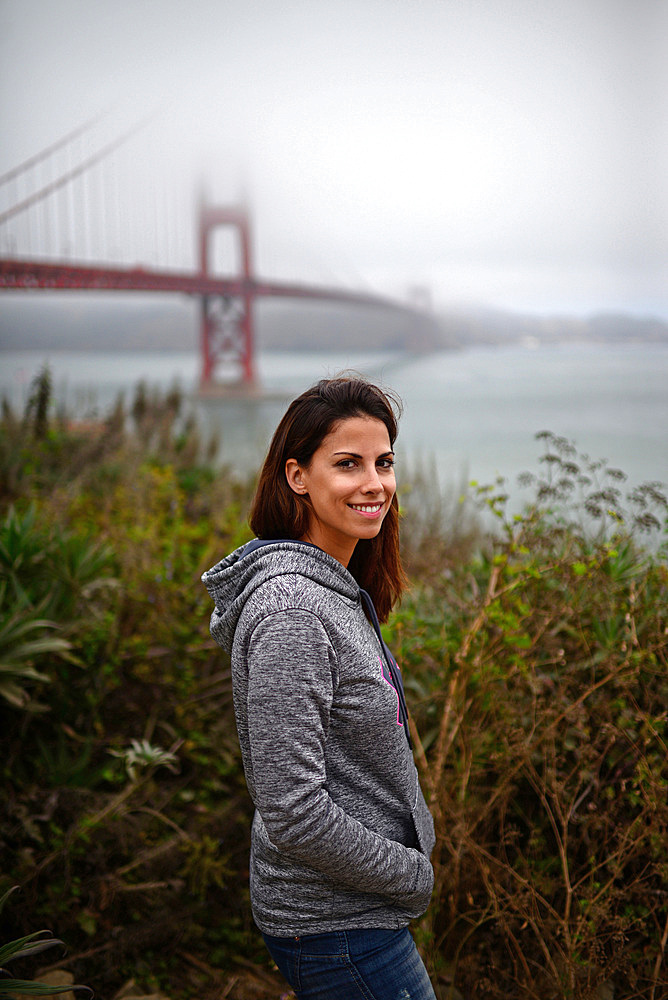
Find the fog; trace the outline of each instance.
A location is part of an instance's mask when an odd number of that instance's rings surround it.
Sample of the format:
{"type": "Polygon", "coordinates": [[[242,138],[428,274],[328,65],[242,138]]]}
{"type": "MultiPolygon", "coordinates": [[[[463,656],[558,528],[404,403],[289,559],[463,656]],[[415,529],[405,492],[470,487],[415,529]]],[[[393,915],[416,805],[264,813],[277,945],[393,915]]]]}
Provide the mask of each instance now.
{"type": "Polygon", "coordinates": [[[183,267],[194,265],[193,221],[196,192],[202,184],[212,202],[248,202],[254,219],[256,272],[268,277],[334,284],[401,296],[413,285],[428,286],[436,306],[472,302],[519,310],[581,313],[617,309],[668,316],[668,65],[668,4],[660,0],[304,0],[1,0],[0,13],[0,173],[7,171],[100,113],[105,114],[68,156],[88,155],[148,116],[151,122],[90,179],[87,205],[104,189],[107,208],[90,222],[83,243],[73,221],[36,249],[51,256],[66,252],[183,267]]]}

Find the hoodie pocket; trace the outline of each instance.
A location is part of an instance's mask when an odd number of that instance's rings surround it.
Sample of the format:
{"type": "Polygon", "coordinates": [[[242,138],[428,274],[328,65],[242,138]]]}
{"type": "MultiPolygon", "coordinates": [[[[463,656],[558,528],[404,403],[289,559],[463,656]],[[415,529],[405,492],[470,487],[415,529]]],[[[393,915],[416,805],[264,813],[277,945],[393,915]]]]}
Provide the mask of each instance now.
{"type": "Polygon", "coordinates": [[[435,842],[435,836],[433,819],[427,805],[420,787],[418,783],[416,801],[411,813],[419,847],[422,852],[429,858],[433,849],[435,842]]]}

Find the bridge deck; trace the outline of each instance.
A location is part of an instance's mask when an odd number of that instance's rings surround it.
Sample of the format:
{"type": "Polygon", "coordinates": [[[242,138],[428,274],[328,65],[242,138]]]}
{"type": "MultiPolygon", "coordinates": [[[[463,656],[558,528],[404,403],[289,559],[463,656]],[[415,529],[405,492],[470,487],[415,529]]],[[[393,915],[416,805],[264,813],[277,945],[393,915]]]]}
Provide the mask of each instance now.
{"type": "Polygon", "coordinates": [[[129,268],[95,267],[0,258],[0,289],[47,290],[99,290],[171,292],[196,295],[271,297],[335,301],[356,305],[399,310],[422,317],[423,311],[404,303],[374,294],[326,287],[240,278],[228,278],[195,273],[129,268]]]}

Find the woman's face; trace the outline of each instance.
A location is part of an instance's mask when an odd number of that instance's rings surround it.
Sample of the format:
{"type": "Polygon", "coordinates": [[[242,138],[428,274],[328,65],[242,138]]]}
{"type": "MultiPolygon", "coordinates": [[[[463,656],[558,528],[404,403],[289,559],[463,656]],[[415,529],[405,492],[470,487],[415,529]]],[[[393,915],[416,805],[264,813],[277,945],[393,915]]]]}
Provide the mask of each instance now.
{"type": "Polygon", "coordinates": [[[387,429],[382,421],[371,417],[363,416],[344,419],[335,425],[316,451],[307,467],[300,466],[296,459],[287,459],[285,470],[289,485],[297,493],[309,497],[311,506],[308,530],[302,540],[312,542],[347,566],[358,540],[373,538],[378,534],[396,490],[394,459],[387,429]]]}

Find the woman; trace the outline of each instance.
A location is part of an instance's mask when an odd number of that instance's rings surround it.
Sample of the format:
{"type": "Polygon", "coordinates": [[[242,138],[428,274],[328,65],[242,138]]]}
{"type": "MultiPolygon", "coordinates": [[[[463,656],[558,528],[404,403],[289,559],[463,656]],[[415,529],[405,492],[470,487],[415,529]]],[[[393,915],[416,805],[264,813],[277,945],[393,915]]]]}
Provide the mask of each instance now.
{"type": "Polygon", "coordinates": [[[257,538],[225,558],[202,577],[215,603],[211,634],[231,655],[235,712],[247,783],[256,808],[252,829],[250,875],[252,913],[273,958],[300,1000],[344,1000],[348,998],[434,1000],[434,993],[406,925],[426,910],[434,884],[429,857],[434,843],[433,823],[421,792],[411,750],[407,713],[399,670],[382,639],[378,619],[384,621],[405,585],[398,549],[398,520],[393,447],[397,431],[395,404],[388,395],[359,376],[323,380],[292,402],[273,436],[251,511],[250,524],[257,538]]]}

